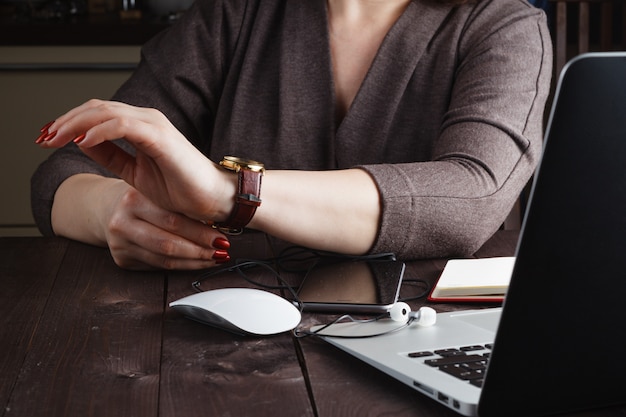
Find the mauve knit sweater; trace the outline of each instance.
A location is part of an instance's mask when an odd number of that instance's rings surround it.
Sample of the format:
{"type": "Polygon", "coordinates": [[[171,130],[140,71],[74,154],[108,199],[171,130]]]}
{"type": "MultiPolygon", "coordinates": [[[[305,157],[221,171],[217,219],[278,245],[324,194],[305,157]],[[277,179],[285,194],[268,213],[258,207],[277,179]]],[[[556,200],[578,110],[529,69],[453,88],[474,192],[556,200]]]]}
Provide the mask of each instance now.
{"type": "MultiPolygon", "coordinates": [[[[160,109],[187,138],[214,162],[228,153],[265,162],[267,169],[327,170],[358,167],[369,172],[380,190],[382,212],[378,236],[370,252],[394,252],[402,259],[469,255],[479,248],[500,226],[536,167],[542,148],[544,106],[549,93],[552,69],[552,48],[545,15],[524,0],[483,0],[463,6],[448,6],[425,0],[414,0],[387,35],[345,119],[335,121],[333,81],[325,0],[198,0],[185,16],[142,48],[142,61],[133,76],[115,93],[114,100],[160,109]]],[[[62,181],[72,175],[85,172],[111,176],[71,145],[57,151],[37,169],[32,179],[32,207],[39,229],[46,235],[53,234],[50,217],[54,193],[62,181]]]]}

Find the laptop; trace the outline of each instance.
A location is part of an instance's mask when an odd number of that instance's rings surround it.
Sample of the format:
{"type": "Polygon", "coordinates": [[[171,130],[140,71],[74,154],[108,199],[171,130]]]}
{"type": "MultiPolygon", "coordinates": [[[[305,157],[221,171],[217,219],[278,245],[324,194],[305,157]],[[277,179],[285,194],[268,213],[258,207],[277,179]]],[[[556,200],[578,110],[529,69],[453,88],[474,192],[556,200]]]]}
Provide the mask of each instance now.
{"type": "Polygon", "coordinates": [[[463,415],[487,417],[541,416],[626,403],[626,344],[623,340],[626,335],[626,81],[626,53],[586,53],[570,61],[560,76],[547,128],[542,160],[534,178],[529,205],[523,223],[510,285],[502,308],[439,313],[433,327],[411,326],[375,337],[355,338],[337,337],[364,332],[385,332],[391,321],[362,324],[342,324],[324,331],[323,339],[463,415]],[[470,357],[470,365],[458,365],[463,355],[470,357]]]}

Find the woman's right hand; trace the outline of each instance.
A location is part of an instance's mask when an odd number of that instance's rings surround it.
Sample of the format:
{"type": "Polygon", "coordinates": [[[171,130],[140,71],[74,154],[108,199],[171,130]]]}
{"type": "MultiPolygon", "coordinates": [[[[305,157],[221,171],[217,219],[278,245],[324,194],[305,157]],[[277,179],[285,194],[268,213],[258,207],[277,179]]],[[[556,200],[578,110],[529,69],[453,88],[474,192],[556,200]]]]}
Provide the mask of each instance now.
{"type": "Polygon", "coordinates": [[[210,160],[188,141],[163,113],[155,109],[138,107],[118,102],[93,99],[69,111],[44,127],[36,143],[45,148],[60,148],[73,141],[88,157],[125,181],[163,209],[182,214],[190,218],[209,223],[224,221],[232,211],[237,185],[237,176],[210,160]],[[129,153],[112,143],[118,139],[124,139],[136,149],[134,154],[129,153]]]}
{"type": "Polygon", "coordinates": [[[230,243],[222,233],[203,223],[180,214],[163,209],[152,202],[145,196],[122,180],[100,177],[89,174],[80,174],[66,180],[57,191],[53,208],[53,223],[56,234],[92,243],[107,245],[117,265],[127,269],[143,270],[148,269],[191,270],[208,268],[231,260],[228,253],[230,243]],[[72,213],[71,205],[75,207],[77,192],[91,207],[81,213],[72,213]],[[75,236],[81,229],[76,227],[76,222],[92,223],[91,230],[94,236],[75,236]]]}

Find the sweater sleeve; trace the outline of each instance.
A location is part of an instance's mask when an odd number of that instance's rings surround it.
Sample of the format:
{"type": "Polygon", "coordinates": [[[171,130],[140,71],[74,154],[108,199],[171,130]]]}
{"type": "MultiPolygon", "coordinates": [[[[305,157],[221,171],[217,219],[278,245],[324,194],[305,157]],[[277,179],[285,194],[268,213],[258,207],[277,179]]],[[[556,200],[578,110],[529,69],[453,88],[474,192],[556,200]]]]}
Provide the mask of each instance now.
{"type": "MultiPolygon", "coordinates": [[[[236,37],[227,35],[238,33],[247,0],[225,2],[215,0],[196,2],[181,20],[152,39],[142,47],[141,61],[131,77],[115,93],[111,100],[123,102],[137,106],[157,108],[196,146],[201,147],[201,138],[206,140],[211,129],[212,115],[220,94],[224,67],[227,63],[230,44],[236,42],[236,37]],[[178,65],[162,65],[164,56],[178,65]],[[186,48],[179,47],[183,39],[186,48]]],[[[56,151],[38,167],[31,178],[31,208],[37,226],[43,235],[54,235],[51,220],[51,211],[56,191],[63,181],[74,175],[88,173],[109,177],[115,177],[83,154],[77,146],[71,144],[56,151]]],[[[122,139],[117,144],[132,154],[134,150],[122,139]]]]}
{"type": "Polygon", "coordinates": [[[432,148],[432,157],[429,161],[403,164],[383,164],[360,166],[371,175],[379,187],[382,210],[378,236],[371,252],[391,251],[406,259],[469,255],[475,252],[501,225],[533,173],[541,153],[545,104],[549,93],[552,71],[552,46],[543,11],[515,4],[513,10],[502,10],[496,1],[480,3],[469,17],[457,47],[457,63],[449,105],[442,122],[439,135],[432,148]]]}

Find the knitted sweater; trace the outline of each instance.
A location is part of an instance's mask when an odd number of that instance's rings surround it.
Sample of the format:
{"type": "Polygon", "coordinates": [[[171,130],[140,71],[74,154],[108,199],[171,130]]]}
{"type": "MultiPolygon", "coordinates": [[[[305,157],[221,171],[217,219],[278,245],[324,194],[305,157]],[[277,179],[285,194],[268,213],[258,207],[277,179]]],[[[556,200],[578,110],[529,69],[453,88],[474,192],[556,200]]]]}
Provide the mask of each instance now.
{"type": "MultiPolygon", "coordinates": [[[[549,91],[552,71],[552,47],[544,13],[523,0],[484,0],[461,6],[448,6],[425,0],[413,0],[385,38],[346,116],[336,121],[326,0],[199,0],[178,22],[143,46],[139,68],[114,96],[114,100],[160,109],[193,144],[213,161],[230,154],[262,161],[268,169],[328,170],[355,167],[368,171],[380,190],[382,212],[378,235],[371,252],[395,252],[400,258],[409,259],[472,254],[498,229],[533,172],[541,153],[544,108],[549,91]]],[[[32,177],[32,209],[41,232],[51,235],[50,213],[55,190],[70,175],[85,172],[111,176],[71,145],[55,152],[32,177]]]]}

